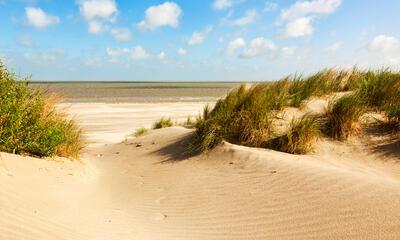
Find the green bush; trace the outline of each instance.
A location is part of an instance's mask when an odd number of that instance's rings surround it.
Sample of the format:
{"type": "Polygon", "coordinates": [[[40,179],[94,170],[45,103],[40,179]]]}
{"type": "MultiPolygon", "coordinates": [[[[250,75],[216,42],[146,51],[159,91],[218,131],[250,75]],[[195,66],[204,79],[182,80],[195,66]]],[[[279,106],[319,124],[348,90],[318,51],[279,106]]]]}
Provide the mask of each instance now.
{"type": "Polygon", "coordinates": [[[165,128],[173,126],[173,122],[172,122],[171,118],[161,118],[160,120],[156,121],[153,125],[153,129],[158,129],[165,128]]]}
{"type": "Polygon", "coordinates": [[[45,95],[42,90],[35,90],[28,88],[28,79],[17,79],[14,73],[7,70],[0,61],[0,151],[10,152],[18,154],[27,154],[41,157],[57,155],[61,156],[77,158],[83,146],[81,135],[81,131],[72,120],[66,120],[65,115],[55,110],[56,98],[45,95]]]}

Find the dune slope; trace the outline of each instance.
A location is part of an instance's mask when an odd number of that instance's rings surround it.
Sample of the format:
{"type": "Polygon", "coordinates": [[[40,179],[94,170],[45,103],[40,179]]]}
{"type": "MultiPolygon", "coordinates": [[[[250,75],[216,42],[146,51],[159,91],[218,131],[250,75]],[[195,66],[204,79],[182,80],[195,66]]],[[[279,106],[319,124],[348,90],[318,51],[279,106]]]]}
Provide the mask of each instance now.
{"type": "Polygon", "coordinates": [[[94,149],[83,157],[83,163],[64,161],[50,161],[1,153],[0,170],[0,239],[202,239],[400,239],[400,173],[396,155],[379,162],[379,156],[341,144],[321,142],[321,149],[311,156],[296,156],[268,150],[253,149],[225,143],[207,154],[190,156],[185,151],[190,130],[182,128],[171,128],[154,131],[140,138],[94,149]]]}

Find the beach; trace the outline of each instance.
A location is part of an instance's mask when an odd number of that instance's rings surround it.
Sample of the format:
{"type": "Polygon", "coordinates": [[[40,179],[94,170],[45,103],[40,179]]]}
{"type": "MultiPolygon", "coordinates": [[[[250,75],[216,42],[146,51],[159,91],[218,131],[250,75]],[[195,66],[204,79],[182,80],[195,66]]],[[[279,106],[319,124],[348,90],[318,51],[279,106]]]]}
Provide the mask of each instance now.
{"type": "MultiPolygon", "coordinates": [[[[87,145],[80,160],[71,161],[63,158],[41,159],[1,153],[0,176],[0,239],[247,239],[397,239],[400,235],[400,170],[397,150],[383,149],[376,151],[359,144],[347,144],[323,140],[318,143],[315,153],[308,155],[294,155],[266,149],[259,149],[236,145],[225,142],[207,153],[193,155],[188,152],[190,135],[195,130],[179,126],[151,131],[143,136],[136,138],[131,133],[139,127],[150,127],[153,122],[161,117],[170,117],[175,121],[184,121],[188,115],[197,116],[205,105],[213,102],[113,103],[89,102],[66,102],[59,105],[84,128],[87,145]]],[[[320,112],[326,102],[322,100],[313,100],[305,108],[320,112]]],[[[300,114],[294,109],[287,109],[286,114],[300,114]]]]}

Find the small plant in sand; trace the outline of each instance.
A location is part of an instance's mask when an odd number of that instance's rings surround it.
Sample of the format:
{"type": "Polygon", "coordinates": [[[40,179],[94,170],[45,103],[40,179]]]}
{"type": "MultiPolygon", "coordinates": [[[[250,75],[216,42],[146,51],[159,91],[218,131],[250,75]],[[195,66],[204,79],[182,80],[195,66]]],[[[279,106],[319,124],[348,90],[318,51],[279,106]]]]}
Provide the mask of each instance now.
{"type": "Polygon", "coordinates": [[[193,119],[191,116],[188,116],[186,120],[183,124],[185,126],[192,127],[196,125],[196,121],[194,120],[193,119]]]}
{"type": "Polygon", "coordinates": [[[133,137],[139,137],[145,134],[150,130],[144,127],[140,127],[142,128],[139,128],[135,131],[133,135],[135,136],[133,137]]]}
{"type": "Polygon", "coordinates": [[[326,121],[325,128],[326,133],[330,136],[337,139],[345,139],[351,135],[358,132],[360,126],[359,123],[360,118],[365,112],[365,108],[360,100],[357,95],[351,94],[353,95],[346,95],[340,98],[336,101],[330,102],[326,111],[325,116],[326,121]]]}
{"type": "Polygon", "coordinates": [[[83,146],[81,130],[78,127],[72,120],[67,120],[66,115],[56,110],[55,105],[59,99],[53,96],[48,96],[41,90],[29,89],[27,79],[18,79],[15,74],[7,70],[0,61],[0,151],[4,151],[19,154],[25,154],[43,157],[56,155],[68,157],[77,158],[83,146]]]}
{"type": "Polygon", "coordinates": [[[153,125],[153,129],[159,129],[164,128],[171,127],[173,126],[173,122],[172,122],[171,118],[163,118],[165,117],[162,118],[154,123],[153,125]]]}
{"type": "Polygon", "coordinates": [[[295,154],[304,154],[308,153],[313,150],[313,144],[319,136],[320,132],[320,125],[317,118],[309,115],[306,115],[299,119],[293,119],[289,126],[289,130],[283,135],[275,138],[270,141],[266,144],[266,147],[269,148],[280,151],[295,154]]]}

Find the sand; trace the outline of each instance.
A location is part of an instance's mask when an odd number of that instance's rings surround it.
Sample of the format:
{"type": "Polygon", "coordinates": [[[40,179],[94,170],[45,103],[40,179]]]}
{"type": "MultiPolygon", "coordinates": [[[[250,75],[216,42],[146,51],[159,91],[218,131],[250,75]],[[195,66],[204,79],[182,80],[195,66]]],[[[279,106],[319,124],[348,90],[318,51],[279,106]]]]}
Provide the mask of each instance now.
{"type": "MultiPolygon", "coordinates": [[[[224,143],[208,153],[194,156],[186,154],[188,138],[193,130],[180,127],[175,127],[152,131],[144,136],[117,143],[92,144],[82,157],[81,162],[74,162],[64,159],[38,159],[1,153],[0,168],[0,239],[155,239],[400,239],[400,157],[397,145],[386,144],[379,135],[370,139],[358,138],[344,143],[320,139],[314,154],[299,156],[263,149],[256,149],[224,143]]],[[[99,138],[103,129],[95,124],[104,124],[103,119],[112,122],[112,110],[102,118],[86,109],[81,116],[94,140],[99,138]]],[[[121,123],[110,129],[123,140],[122,130],[128,126],[121,123]]],[[[93,112],[107,112],[103,109],[91,108],[93,112]]],[[[171,115],[179,108],[170,108],[171,115]]],[[[132,114],[131,123],[138,119],[132,114]]],[[[195,111],[192,105],[188,110],[195,111]]]]}

